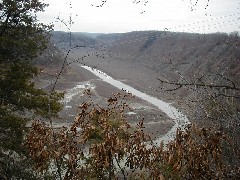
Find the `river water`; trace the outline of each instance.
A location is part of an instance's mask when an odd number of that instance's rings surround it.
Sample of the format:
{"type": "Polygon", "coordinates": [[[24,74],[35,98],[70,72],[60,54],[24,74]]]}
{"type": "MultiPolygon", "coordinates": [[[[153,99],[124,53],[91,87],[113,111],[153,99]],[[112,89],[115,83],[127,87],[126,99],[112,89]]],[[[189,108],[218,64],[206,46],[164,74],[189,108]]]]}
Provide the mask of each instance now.
{"type": "Polygon", "coordinates": [[[141,92],[141,91],[135,89],[130,86],[125,84],[120,81],[114,79],[105,73],[101,71],[91,67],[87,66],[80,66],[83,68],[91,72],[95,75],[100,78],[105,82],[106,82],[119,89],[121,89],[128,92],[133,94],[133,95],[138,97],[156,106],[162,111],[169,117],[173,120],[175,124],[174,125],[167,133],[160,137],[155,140],[154,143],[159,144],[162,140],[165,144],[172,140],[174,139],[177,128],[182,128],[186,126],[188,124],[190,124],[190,122],[186,116],[177,109],[170,104],[165,102],[161,100],[141,92]]]}

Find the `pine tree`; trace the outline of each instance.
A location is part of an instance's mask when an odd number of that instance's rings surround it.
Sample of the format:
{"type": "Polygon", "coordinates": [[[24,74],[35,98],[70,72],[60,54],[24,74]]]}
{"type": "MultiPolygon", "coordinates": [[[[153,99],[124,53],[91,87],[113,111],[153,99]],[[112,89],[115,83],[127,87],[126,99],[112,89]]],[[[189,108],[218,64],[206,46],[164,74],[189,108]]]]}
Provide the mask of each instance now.
{"type": "Polygon", "coordinates": [[[33,66],[33,59],[42,53],[45,48],[50,37],[50,31],[52,30],[52,26],[48,26],[40,23],[38,23],[36,13],[43,11],[47,5],[37,0],[3,0],[0,4],[0,106],[0,157],[0,179],[14,177],[10,169],[5,166],[7,162],[3,162],[7,159],[3,156],[8,152],[12,151],[20,155],[25,152],[22,146],[22,142],[26,131],[26,123],[34,116],[46,117],[51,116],[56,116],[62,107],[59,101],[63,96],[63,94],[52,92],[51,95],[40,89],[36,89],[31,79],[38,74],[37,68],[33,66]],[[51,106],[51,114],[48,113],[49,101],[51,106]]]}

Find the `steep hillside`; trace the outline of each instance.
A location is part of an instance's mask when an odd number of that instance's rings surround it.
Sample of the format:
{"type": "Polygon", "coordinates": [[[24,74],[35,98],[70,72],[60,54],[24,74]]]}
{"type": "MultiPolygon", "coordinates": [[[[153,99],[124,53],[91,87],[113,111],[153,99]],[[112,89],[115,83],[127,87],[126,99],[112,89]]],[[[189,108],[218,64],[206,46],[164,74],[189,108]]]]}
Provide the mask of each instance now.
{"type": "Polygon", "coordinates": [[[99,34],[98,37],[97,35],[95,39],[100,42],[104,45],[106,46],[110,46],[115,42],[122,38],[124,35],[124,33],[114,33],[112,34],[99,34]]]}
{"type": "MultiPolygon", "coordinates": [[[[78,45],[85,44],[89,45],[83,48],[73,48],[67,60],[79,60],[78,63],[85,64],[102,70],[115,78],[125,80],[126,83],[138,89],[140,89],[154,96],[161,97],[159,93],[162,85],[157,78],[166,79],[174,81],[182,81],[194,82],[200,78],[204,78],[204,82],[211,83],[220,82],[220,75],[232,79],[239,87],[240,67],[240,37],[236,32],[229,35],[221,33],[209,34],[178,33],[161,31],[139,31],[135,32],[114,34],[96,34],[87,36],[81,33],[72,33],[72,44],[78,45]],[[103,47],[105,52],[100,56],[95,52],[100,51],[98,47],[103,47]]],[[[69,37],[65,37],[64,41],[60,40],[69,34],[61,32],[55,32],[53,38],[54,41],[58,47],[62,47],[69,43],[69,37]]]]}
{"type": "Polygon", "coordinates": [[[51,40],[48,44],[47,48],[45,50],[40,56],[35,59],[33,63],[38,66],[40,67],[44,67],[46,68],[51,66],[52,64],[52,68],[59,68],[62,64],[64,60],[63,54],[61,50],[58,47],[57,48],[51,40]]]}
{"type": "Polygon", "coordinates": [[[221,73],[225,72],[232,76],[240,76],[240,37],[236,35],[218,34],[199,34],[177,33],[165,32],[151,31],[149,32],[133,32],[124,34],[120,39],[116,40],[110,48],[113,58],[120,58],[124,61],[132,61],[149,67],[157,71],[165,72],[172,71],[173,66],[166,65],[171,61],[177,69],[187,76],[202,72],[203,73],[213,73],[217,71],[221,73]]]}
{"type": "Polygon", "coordinates": [[[78,47],[79,46],[83,46],[92,47],[97,45],[98,43],[94,38],[99,34],[92,33],[88,33],[72,32],[71,34],[66,32],[56,31],[52,33],[52,41],[61,49],[69,49],[71,42],[71,47],[74,48],[78,47]]]}

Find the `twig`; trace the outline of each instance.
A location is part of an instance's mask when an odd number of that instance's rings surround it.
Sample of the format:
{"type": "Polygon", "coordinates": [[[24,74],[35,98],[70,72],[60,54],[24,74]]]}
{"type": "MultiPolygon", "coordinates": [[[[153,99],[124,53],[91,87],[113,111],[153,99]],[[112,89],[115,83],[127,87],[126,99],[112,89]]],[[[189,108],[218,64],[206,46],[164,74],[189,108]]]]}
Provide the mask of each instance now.
{"type": "Polygon", "coordinates": [[[240,88],[239,88],[235,86],[221,85],[205,84],[189,83],[182,83],[167,81],[163,80],[159,78],[157,78],[160,82],[173,85],[182,86],[193,86],[202,87],[217,88],[231,89],[234,90],[240,90],[240,88]]]}
{"type": "Polygon", "coordinates": [[[114,157],[116,161],[118,166],[122,173],[123,174],[124,180],[126,180],[126,176],[123,168],[121,167],[119,162],[116,156],[116,155],[115,153],[115,157],[114,157]]]}

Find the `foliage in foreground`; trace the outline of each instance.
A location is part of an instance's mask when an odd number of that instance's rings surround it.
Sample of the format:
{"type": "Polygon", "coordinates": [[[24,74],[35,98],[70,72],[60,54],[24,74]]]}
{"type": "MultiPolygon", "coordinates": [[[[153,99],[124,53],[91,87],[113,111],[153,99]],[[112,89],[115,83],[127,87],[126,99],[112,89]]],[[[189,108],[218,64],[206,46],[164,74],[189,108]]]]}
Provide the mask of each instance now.
{"type": "Polygon", "coordinates": [[[71,127],[64,127],[60,129],[53,129],[44,123],[37,121],[33,123],[25,143],[34,162],[37,170],[43,174],[50,171],[61,179],[211,179],[236,178],[240,175],[239,169],[230,166],[224,159],[223,149],[226,144],[230,146],[228,137],[221,132],[217,132],[212,129],[199,128],[193,125],[188,127],[184,130],[177,130],[175,140],[164,146],[163,143],[157,145],[152,142],[150,136],[144,133],[144,126],[143,122],[139,122],[136,127],[130,126],[124,116],[124,114],[129,108],[125,100],[130,95],[124,95],[116,94],[109,99],[107,108],[100,107],[91,101],[83,103],[79,108],[80,112],[71,127]]]}
{"type": "MultiPolygon", "coordinates": [[[[30,167],[27,168],[25,159],[26,157],[25,151],[22,146],[23,138],[27,131],[26,124],[33,116],[36,117],[45,118],[49,116],[57,116],[57,113],[61,110],[62,106],[59,101],[64,95],[60,93],[52,92],[51,95],[43,90],[35,88],[34,84],[31,80],[38,72],[37,68],[33,66],[33,59],[37,57],[46,47],[52,27],[44,25],[38,22],[36,15],[37,12],[42,12],[47,5],[37,0],[28,1],[24,0],[2,0],[0,3],[0,125],[0,179],[13,179],[15,178],[22,179],[34,177],[33,172],[30,176],[30,167]],[[49,113],[48,107],[51,106],[52,111],[49,113]],[[12,158],[16,154],[17,152],[16,158],[12,158]],[[26,176],[21,175],[26,174],[26,176]]],[[[28,162],[27,165],[32,164],[28,162]]]]}

